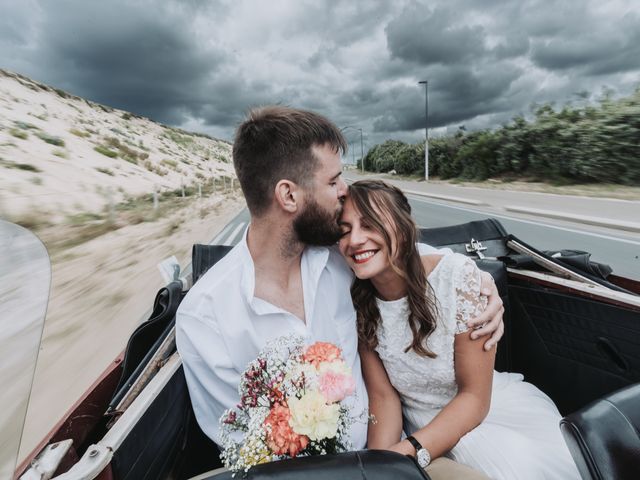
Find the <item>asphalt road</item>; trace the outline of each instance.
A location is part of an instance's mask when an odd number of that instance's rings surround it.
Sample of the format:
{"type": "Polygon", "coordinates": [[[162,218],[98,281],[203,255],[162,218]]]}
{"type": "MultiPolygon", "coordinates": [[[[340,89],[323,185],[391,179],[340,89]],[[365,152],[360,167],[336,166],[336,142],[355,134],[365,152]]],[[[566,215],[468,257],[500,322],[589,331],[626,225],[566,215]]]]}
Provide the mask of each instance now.
{"type": "MultiPolygon", "coordinates": [[[[450,203],[416,195],[408,195],[412,208],[414,217],[419,226],[428,227],[448,226],[491,217],[498,219],[508,232],[520,238],[525,242],[541,250],[572,249],[590,252],[594,261],[609,264],[617,275],[640,280],[640,239],[637,234],[561,221],[500,212],[489,206],[469,206],[450,203]]],[[[249,220],[248,213],[245,208],[211,243],[233,245],[239,240],[249,220]]]]}
{"type": "Polygon", "coordinates": [[[612,267],[615,274],[640,280],[640,239],[633,240],[631,235],[590,231],[588,226],[578,225],[568,226],[555,224],[545,219],[530,220],[476,207],[454,205],[414,195],[409,195],[415,220],[420,226],[431,227],[448,226],[491,217],[498,219],[507,231],[540,250],[571,249],[589,251],[594,261],[608,264],[612,267]]]}

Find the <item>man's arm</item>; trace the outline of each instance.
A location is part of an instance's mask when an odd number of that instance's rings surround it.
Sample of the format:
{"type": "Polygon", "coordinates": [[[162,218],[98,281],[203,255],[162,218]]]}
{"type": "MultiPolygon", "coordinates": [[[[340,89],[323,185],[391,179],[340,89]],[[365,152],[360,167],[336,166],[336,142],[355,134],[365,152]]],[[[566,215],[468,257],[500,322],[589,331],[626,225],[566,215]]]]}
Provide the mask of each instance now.
{"type": "MultiPolygon", "coordinates": [[[[479,328],[471,333],[471,339],[474,340],[490,335],[490,337],[485,341],[484,350],[490,350],[501,339],[504,333],[504,328],[503,317],[504,309],[503,304],[492,276],[486,272],[481,272],[482,283],[481,286],[481,295],[488,296],[488,303],[484,312],[479,316],[469,321],[467,324],[472,329],[479,328]]],[[[453,252],[448,248],[439,249],[423,243],[417,243],[418,250],[421,256],[432,254],[446,255],[453,252]]]]}
{"type": "Polygon", "coordinates": [[[215,442],[219,444],[219,419],[225,410],[236,406],[239,401],[237,387],[239,383],[240,375],[235,369],[228,352],[222,336],[218,330],[215,318],[210,314],[205,317],[197,317],[190,313],[183,312],[179,309],[176,315],[176,345],[182,359],[185,376],[195,416],[203,432],[215,442]]]}

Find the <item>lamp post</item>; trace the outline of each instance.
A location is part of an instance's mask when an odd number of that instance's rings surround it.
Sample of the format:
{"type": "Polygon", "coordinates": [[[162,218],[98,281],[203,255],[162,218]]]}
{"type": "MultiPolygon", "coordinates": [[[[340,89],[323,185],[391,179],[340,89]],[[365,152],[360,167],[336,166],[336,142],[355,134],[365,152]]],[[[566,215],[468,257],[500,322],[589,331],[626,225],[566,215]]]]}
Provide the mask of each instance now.
{"type": "Polygon", "coordinates": [[[429,181],[429,158],[428,137],[428,81],[424,80],[417,83],[425,85],[425,131],[426,135],[425,144],[425,181],[429,181]]]}
{"type": "Polygon", "coordinates": [[[364,172],[364,163],[363,142],[363,133],[362,128],[350,125],[339,128],[341,132],[349,128],[360,131],[361,154],[361,168],[363,174],[364,172]]]}

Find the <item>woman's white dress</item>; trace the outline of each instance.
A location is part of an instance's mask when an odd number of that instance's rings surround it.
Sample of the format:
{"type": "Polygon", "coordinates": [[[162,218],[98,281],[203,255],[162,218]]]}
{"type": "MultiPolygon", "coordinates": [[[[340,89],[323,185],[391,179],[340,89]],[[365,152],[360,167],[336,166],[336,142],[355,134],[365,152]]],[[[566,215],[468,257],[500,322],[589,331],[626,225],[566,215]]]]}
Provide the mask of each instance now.
{"type": "MultiPolygon", "coordinates": [[[[407,321],[409,311],[406,297],[395,301],[377,301],[382,320],[378,333],[378,345],[376,350],[384,365],[391,382],[401,396],[406,433],[410,434],[425,426],[453,399],[457,392],[454,368],[454,336],[467,331],[466,321],[480,313],[483,307],[479,300],[480,272],[472,260],[460,254],[450,254],[443,257],[428,278],[438,300],[438,325],[427,341],[428,348],[438,355],[435,359],[419,356],[411,350],[405,353],[405,348],[411,343],[412,334],[407,321]]],[[[494,372],[491,404],[489,414],[480,425],[462,437],[447,456],[484,473],[491,478],[508,480],[521,479],[579,479],[580,477],[559,429],[560,414],[551,399],[533,385],[523,381],[522,374],[494,372]]]]}

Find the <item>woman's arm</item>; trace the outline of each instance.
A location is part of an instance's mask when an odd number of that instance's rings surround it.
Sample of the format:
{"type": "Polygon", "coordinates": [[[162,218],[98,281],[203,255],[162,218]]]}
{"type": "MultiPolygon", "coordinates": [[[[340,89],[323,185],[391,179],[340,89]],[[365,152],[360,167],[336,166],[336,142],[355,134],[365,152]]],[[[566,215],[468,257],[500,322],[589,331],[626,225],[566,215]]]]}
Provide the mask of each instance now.
{"type": "MultiPolygon", "coordinates": [[[[467,261],[458,280],[456,324],[459,332],[455,337],[454,346],[454,366],[458,393],[430,423],[416,432],[410,432],[428,451],[433,459],[441,456],[454,447],[461,437],[481,423],[489,411],[495,355],[495,349],[485,351],[482,344],[471,339],[471,332],[465,324],[470,318],[478,314],[484,307],[479,291],[480,273],[471,261],[467,261]]],[[[405,440],[394,445],[390,449],[405,454],[415,455],[415,448],[405,440]]]]}
{"type": "MultiPolygon", "coordinates": [[[[455,343],[455,358],[456,380],[458,384],[458,393],[429,424],[416,432],[409,432],[428,450],[432,458],[440,457],[454,447],[461,437],[481,423],[486,416],[490,407],[493,367],[495,356],[495,349],[485,351],[481,343],[470,340],[470,333],[466,332],[456,336],[455,343]]],[[[415,449],[406,439],[388,449],[409,455],[415,455],[415,449]]]]}
{"type": "Polygon", "coordinates": [[[375,417],[375,423],[370,423],[368,430],[368,449],[386,449],[400,440],[402,431],[402,413],[400,399],[396,391],[390,382],[383,364],[377,353],[361,345],[359,349],[363,375],[369,398],[369,413],[375,417]]]}

